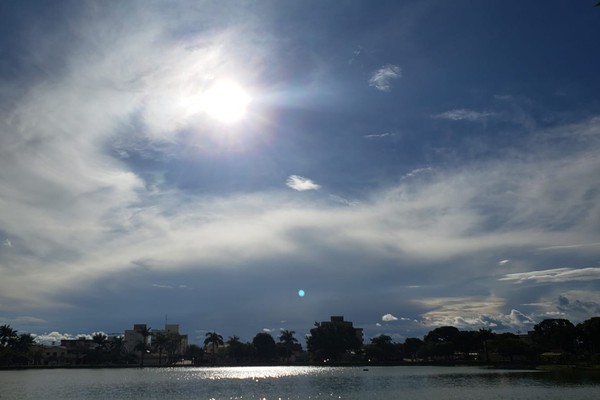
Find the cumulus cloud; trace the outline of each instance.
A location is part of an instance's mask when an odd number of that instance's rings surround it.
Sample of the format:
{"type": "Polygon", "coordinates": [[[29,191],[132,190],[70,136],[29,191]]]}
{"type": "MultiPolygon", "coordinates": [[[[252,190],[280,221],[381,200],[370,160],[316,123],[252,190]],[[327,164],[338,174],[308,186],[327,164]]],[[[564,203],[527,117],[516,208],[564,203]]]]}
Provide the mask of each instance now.
{"type": "Polygon", "coordinates": [[[7,247],[12,247],[12,243],[10,239],[5,239],[2,244],[7,247]]]}
{"type": "Polygon", "coordinates": [[[401,78],[401,70],[399,66],[388,64],[373,72],[369,80],[369,86],[375,87],[378,90],[387,92],[391,90],[391,85],[392,81],[401,78]]]}
{"type": "Polygon", "coordinates": [[[445,119],[455,121],[465,120],[470,121],[481,121],[485,120],[494,115],[494,113],[488,112],[483,112],[466,109],[454,109],[433,116],[433,118],[440,119],[445,119]]]}
{"type": "Polygon", "coordinates": [[[62,333],[55,331],[52,332],[34,335],[36,342],[43,344],[51,344],[53,343],[58,344],[62,340],[72,340],[80,338],[84,338],[90,341],[95,333],[99,333],[109,336],[103,332],[95,332],[91,334],[78,334],[62,333]]]}
{"type": "Polygon", "coordinates": [[[589,293],[582,295],[581,293],[573,292],[569,292],[564,295],[560,295],[557,300],[556,305],[557,309],[564,315],[568,315],[580,320],[599,315],[600,313],[600,295],[596,293],[589,293]]]}
{"type": "Polygon", "coordinates": [[[382,316],[382,321],[389,322],[393,321],[397,321],[399,319],[393,315],[388,313],[382,316]]]}
{"type": "Polygon", "coordinates": [[[573,281],[587,281],[600,279],[600,267],[592,267],[588,268],[559,268],[526,272],[514,273],[507,274],[498,280],[505,281],[513,281],[516,283],[532,282],[537,283],[555,283],[573,281]]]}
{"type": "Polygon", "coordinates": [[[309,179],[298,175],[292,175],[287,178],[286,185],[289,187],[297,191],[319,190],[322,187],[309,179]]]}
{"type": "Polygon", "coordinates": [[[510,330],[512,331],[524,329],[535,324],[533,317],[525,314],[513,308],[508,314],[502,313],[502,308],[505,304],[505,300],[496,297],[482,298],[473,297],[469,298],[461,297],[463,298],[449,298],[429,299],[424,301],[424,303],[435,309],[424,314],[422,322],[427,326],[454,326],[460,329],[475,329],[484,327],[498,331],[505,330],[510,330]]]}

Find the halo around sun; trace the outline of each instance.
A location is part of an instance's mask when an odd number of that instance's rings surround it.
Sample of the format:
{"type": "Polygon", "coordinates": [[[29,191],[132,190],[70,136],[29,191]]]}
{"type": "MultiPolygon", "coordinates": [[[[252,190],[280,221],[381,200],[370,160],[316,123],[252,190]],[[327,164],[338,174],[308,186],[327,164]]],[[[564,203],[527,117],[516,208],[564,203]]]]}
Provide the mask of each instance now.
{"type": "Polygon", "coordinates": [[[233,123],[239,121],[245,116],[247,108],[251,98],[241,86],[233,81],[225,79],[218,80],[202,95],[201,106],[202,110],[210,117],[225,123],[233,123]]]}

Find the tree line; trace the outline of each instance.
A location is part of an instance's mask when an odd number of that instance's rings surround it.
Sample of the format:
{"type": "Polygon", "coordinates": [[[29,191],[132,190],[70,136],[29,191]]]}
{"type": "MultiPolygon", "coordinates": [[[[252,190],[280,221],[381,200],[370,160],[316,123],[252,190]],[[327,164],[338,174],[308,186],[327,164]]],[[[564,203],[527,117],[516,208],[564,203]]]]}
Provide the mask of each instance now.
{"type": "MultiPolygon", "coordinates": [[[[407,338],[402,343],[394,342],[391,336],[382,334],[370,339],[369,343],[363,344],[355,328],[347,324],[315,323],[306,339],[307,352],[303,350],[293,330],[282,330],[276,339],[268,332],[258,332],[250,342],[242,342],[238,336],[230,336],[226,340],[217,332],[207,332],[202,346],[192,344],[183,349],[178,347],[181,342],[179,335],[160,332],[155,334],[149,345],[150,327],[142,334],[143,340],[135,346],[134,352],[126,352],[124,337],[108,337],[101,333],[94,334],[91,341],[96,345],[83,350],[86,364],[97,365],[138,364],[144,367],[144,357],[151,353],[159,365],[172,365],[184,359],[194,365],[229,365],[311,363],[317,364],[356,363],[394,364],[411,363],[454,363],[458,362],[487,364],[510,363],[530,364],[549,363],[573,363],[600,364],[600,317],[593,317],[576,325],[565,319],[546,319],[535,325],[531,331],[524,335],[509,333],[494,333],[490,329],[462,330],[452,326],[436,327],[421,338],[407,338]]],[[[42,357],[40,346],[36,346],[34,336],[28,333],[20,334],[8,325],[2,325],[0,329],[0,366],[36,365],[42,357]]]]}
{"type": "Polygon", "coordinates": [[[394,343],[389,335],[380,335],[371,339],[369,344],[363,346],[363,355],[369,360],[382,363],[403,361],[404,362],[456,362],[456,361],[498,364],[523,363],[531,364],[550,363],[570,364],[578,362],[589,364],[600,364],[600,317],[594,317],[575,325],[566,319],[546,319],[535,325],[531,331],[523,335],[511,333],[495,333],[488,329],[480,329],[476,331],[463,331],[451,326],[444,326],[433,329],[422,338],[408,338],[402,343],[394,343]]]}

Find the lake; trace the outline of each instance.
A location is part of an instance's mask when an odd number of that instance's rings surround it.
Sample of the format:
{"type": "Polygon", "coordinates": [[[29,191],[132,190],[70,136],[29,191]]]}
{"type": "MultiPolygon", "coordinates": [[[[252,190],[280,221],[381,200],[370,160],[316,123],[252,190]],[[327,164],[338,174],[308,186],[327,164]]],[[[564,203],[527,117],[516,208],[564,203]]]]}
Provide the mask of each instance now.
{"type": "Polygon", "coordinates": [[[600,375],[596,374],[533,371],[491,370],[474,367],[403,367],[369,367],[368,369],[351,367],[246,367],[188,368],[108,369],[59,369],[0,371],[0,400],[33,399],[61,400],[76,399],[200,399],[211,400],[258,399],[262,400],[307,399],[454,399],[467,400],[471,399],[502,400],[512,399],[527,400],[531,399],[556,400],[598,399],[600,394],[600,375]]]}

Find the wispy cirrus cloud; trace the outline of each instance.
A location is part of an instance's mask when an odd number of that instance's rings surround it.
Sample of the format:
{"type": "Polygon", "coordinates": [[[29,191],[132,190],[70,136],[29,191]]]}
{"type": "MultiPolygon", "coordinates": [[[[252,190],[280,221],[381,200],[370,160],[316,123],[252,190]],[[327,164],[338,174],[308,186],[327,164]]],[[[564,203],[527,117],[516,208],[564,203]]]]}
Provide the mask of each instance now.
{"type": "Polygon", "coordinates": [[[433,118],[438,119],[443,119],[455,121],[465,120],[470,121],[482,121],[486,120],[495,115],[494,113],[485,111],[484,112],[466,109],[454,109],[434,115],[433,118]]]}
{"type": "Polygon", "coordinates": [[[498,280],[503,281],[513,281],[516,283],[532,282],[537,283],[555,283],[573,281],[584,281],[600,279],[600,267],[592,267],[588,268],[559,268],[526,272],[514,273],[507,274],[498,280]]]}
{"type": "Polygon", "coordinates": [[[364,135],[364,138],[369,139],[380,139],[392,137],[397,136],[397,134],[396,133],[386,132],[385,133],[379,134],[372,134],[364,135]]]}
{"type": "Polygon", "coordinates": [[[375,87],[379,91],[389,92],[391,88],[392,81],[399,79],[401,76],[401,69],[398,65],[389,64],[384,66],[373,72],[369,80],[369,86],[375,87]]]}
{"type": "Polygon", "coordinates": [[[322,187],[310,179],[297,175],[292,175],[287,178],[286,185],[289,187],[297,191],[319,190],[322,187]]]}

